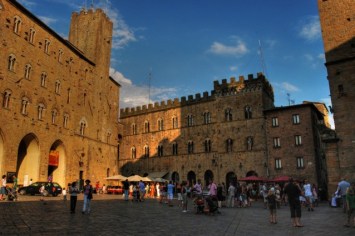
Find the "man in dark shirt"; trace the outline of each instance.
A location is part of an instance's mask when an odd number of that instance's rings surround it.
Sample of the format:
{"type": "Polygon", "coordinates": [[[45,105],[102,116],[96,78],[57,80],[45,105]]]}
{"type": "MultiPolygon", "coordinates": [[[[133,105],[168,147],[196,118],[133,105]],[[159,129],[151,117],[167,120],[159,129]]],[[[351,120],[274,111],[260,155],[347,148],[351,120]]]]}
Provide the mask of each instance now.
{"type": "Polygon", "coordinates": [[[127,178],[123,183],[124,197],[125,201],[128,201],[129,191],[129,182],[127,178]]]}
{"type": "Polygon", "coordinates": [[[291,217],[293,222],[293,226],[296,227],[303,227],[300,222],[301,214],[301,208],[300,197],[302,193],[300,186],[292,179],[294,178],[289,178],[289,183],[285,186],[284,191],[287,194],[291,213],[291,217]]]}

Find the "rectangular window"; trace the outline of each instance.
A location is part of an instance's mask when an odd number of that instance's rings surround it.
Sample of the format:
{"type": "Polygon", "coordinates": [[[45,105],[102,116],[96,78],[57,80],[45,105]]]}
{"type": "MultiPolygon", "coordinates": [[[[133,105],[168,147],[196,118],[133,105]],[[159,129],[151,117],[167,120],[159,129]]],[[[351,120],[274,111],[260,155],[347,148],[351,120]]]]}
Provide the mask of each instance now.
{"type": "Polygon", "coordinates": [[[297,168],[302,169],[300,168],[304,168],[304,161],[303,157],[297,157],[297,168]]]}
{"type": "Polygon", "coordinates": [[[280,148],[281,147],[280,142],[280,138],[278,137],[274,137],[273,140],[273,147],[276,148],[280,148]]]}
{"type": "Polygon", "coordinates": [[[277,169],[277,170],[282,168],[282,166],[281,159],[277,158],[275,160],[275,169],[277,169]]]}
{"type": "Polygon", "coordinates": [[[302,139],[300,135],[296,135],[295,138],[295,145],[298,146],[302,145],[302,139]]]}
{"type": "Polygon", "coordinates": [[[293,124],[300,124],[300,119],[299,114],[294,114],[293,116],[292,114],[293,124]]]}
{"type": "Polygon", "coordinates": [[[272,120],[272,127],[278,127],[279,126],[278,119],[277,117],[273,117],[272,120]]]}

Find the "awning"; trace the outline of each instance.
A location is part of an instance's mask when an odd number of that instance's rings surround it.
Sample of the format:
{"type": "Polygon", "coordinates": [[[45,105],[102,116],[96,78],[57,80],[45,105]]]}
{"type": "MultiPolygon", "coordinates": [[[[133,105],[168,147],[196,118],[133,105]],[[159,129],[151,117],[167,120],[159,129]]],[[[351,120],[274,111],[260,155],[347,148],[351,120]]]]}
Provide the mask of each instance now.
{"type": "Polygon", "coordinates": [[[126,180],[127,178],[127,177],[120,175],[117,175],[113,176],[105,178],[107,180],[126,180]]]}
{"type": "Polygon", "coordinates": [[[151,178],[163,178],[170,172],[152,172],[148,174],[148,177],[151,178]]]}

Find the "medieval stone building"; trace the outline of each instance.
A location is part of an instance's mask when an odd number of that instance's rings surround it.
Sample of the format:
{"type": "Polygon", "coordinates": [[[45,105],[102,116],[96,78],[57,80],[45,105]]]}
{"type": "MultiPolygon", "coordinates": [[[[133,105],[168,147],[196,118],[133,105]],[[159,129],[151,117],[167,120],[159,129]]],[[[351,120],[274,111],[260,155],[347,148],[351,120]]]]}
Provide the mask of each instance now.
{"type": "Polygon", "coordinates": [[[109,77],[110,52],[111,48],[112,23],[102,10],[91,10],[73,13],[68,41],[60,36],[15,0],[0,0],[0,105],[0,174],[18,174],[19,184],[28,184],[29,180],[38,181],[45,181],[49,175],[53,175],[53,180],[64,186],[69,182],[79,179],[88,178],[94,181],[101,180],[108,175],[117,173],[118,143],[118,117],[119,85],[109,77]]]}
{"type": "Polygon", "coordinates": [[[325,52],[327,70],[331,96],[332,106],[332,110],[334,114],[336,133],[330,133],[324,136],[324,140],[327,144],[327,158],[330,188],[335,191],[337,184],[342,177],[355,180],[355,125],[354,121],[355,113],[355,92],[354,94],[355,85],[355,1],[351,0],[318,0],[319,13],[325,52]]]}
{"type": "Polygon", "coordinates": [[[137,174],[150,176],[159,173],[169,179],[176,181],[186,180],[193,181],[200,179],[206,181],[212,177],[218,183],[227,182],[247,176],[256,175],[273,178],[282,175],[291,175],[302,179],[307,178],[314,183],[319,183],[321,179],[316,173],[327,170],[320,163],[321,146],[319,129],[324,126],[324,116],[328,114],[324,104],[320,110],[312,103],[307,103],[299,105],[279,108],[274,108],[274,96],[272,87],[263,74],[259,73],[255,79],[252,74],[246,79],[242,76],[237,80],[232,77],[230,81],[214,82],[214,89],[211,94],[205,93],[174,100],[141,107],[121,109],[120,116],[123,127],[123,139],[120,148],[121,153],[119,166],[123,175],[137,174]],[[279,139],[276,146],[274,138],[279,139]]]}

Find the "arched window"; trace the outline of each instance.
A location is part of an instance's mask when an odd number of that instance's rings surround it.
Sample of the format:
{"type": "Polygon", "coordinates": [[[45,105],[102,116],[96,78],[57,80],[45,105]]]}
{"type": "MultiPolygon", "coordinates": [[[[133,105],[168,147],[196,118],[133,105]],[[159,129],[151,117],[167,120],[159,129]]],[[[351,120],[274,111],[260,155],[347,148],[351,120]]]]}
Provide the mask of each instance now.
{"type": "Polygon", "coordinates": [[[8,58],[8,70],[10,71],[14,71],[15,69],[15,65],[16,59],[15,55],[11,54],[8,58]]]}
{"type": "Polygon", "coordinates": [[[38,120],[43,120],[44,113],[45,107],[46,106],[42,103],[39,103],[38,106],[38,120]]]}
{"type": "Polygon", "coordinates": [[[191,114],[187,116],[187,126],[190,127],[194,125],[194,123],[193,114],[192,116],[191,114]]]}
{"type": "Polygon", "coordinates": [[[144,157],[148,158],[150,154],[149,151],[149,147],[150,146],[146,145],[144,147],[144,157]]]}
{"type": "Polygon", "coordinates": [[[246,138],[247,148],[248,149],[246,150],[251,151],[253,147],[253,137],[249,136],[246,138]]]}
{"type": "Polygon", "coordinates": [[[83,136],[84,136],[86,127],[87,125],[85,121],[81,121],[80,124],[80,135],[83,136]]]}
{"type": "Polygon", "coordinates": [[[62,62],[63,53],[63,49],[59,49],[58,54],[58,62],[62,62]]]}
{"type": "Polygon", "coordinates": [[[23,97],[21,101],[22,102],[21,107],[21,114],[23,115],[27,115],[27,110],[29,103],[29,99],[27,97],[23,97]]]}
{"type": "Polygon", "coordinates": [[[188,154],[192,154],[194,151],[194,145],[193,141],[188,141],[188,154]]]}
{"type": "Polygon", "coordinates": [[[158,146],[158,156],[161,157],[163,156],[163,146],[164,145],[160,144],[158,146]]]}
{"type": "Polygon", "coordinates": [[[229,138],[229,139],[226,140],[226,152],[232,152],[233,150],[233,140],[229,138]]]}
{"type": "Polygon", "coordinates": [[[172,152],[173,155],[178,155],[178,145],[175,141],[172,146],[173,149],[172,152]]]}
{"type": "Polygon", "coordinates": [[[162,118],[159,118],[158,121],[158,129],[159,131],[163,131],[164,129],[164,123],[162,118]]]}
{"type": "Polygon", "coordinates": [[[106,138],[108,140],[106,140],[108,144],[110,141],[111,135],[112,135],[111,131],[107,131],[106,138]]]}
{"type": "Polygon", "coordinates": [[[210,139],[206,139],[204,143],[205,148],[205,152],[211,152],[211,140],[210,139]]]}
{"type": "Polygon", "coordinates": [[[55,109],[52,110],[52,115],[51,120],[52,124],[56,124],[56,118],[58,113],[59,112],[55,109]]]}
{"type": "Polygon", "coordinates": [[[19,34],[20,27],[21,23],[22,22],[20,17],[19,16],[15,16],[14,19],[14,23],[13,32],[17,34],[19,34]]]}
{"type": "Polygon", "coordinates": [[[65,113],[63,116],[64,120],[63,118],[63,126],[64,128],[68,128],[69,116],[69,114],[65,113]]]}
{"type": "Polygon", "coordinates": [[[61,83],[58,79],[55,83],[55,92],[56,94],[60,94],[60,91],[61,83]]]}
{"type": "Polygon", "coordinates": [[[131,158],[134,159],[136,158],[136,148],[134,145],[131,149],[131,158]]]}
{"type": "Polygon", "coordinates": [[[246,106],[245,109],[245,119],[252,119],[252,108],[250,106],[246,106]]]}
{"type": "Polygon", "coordinates": [[[150,132],[150,128],[149,121],[145,121],[144,126],[144,133],[149,133],[150,132]]]}
{"type": "Polygon", "coordinates": [[[232,109],[231,108],[227,108],[225,111],[225,121],[232,121],[233,118],[232,113],[232,109]]]}
{"type": "Polygon", "coordinates": [[[178,127],[178,119],[175,115],[172,119],[173,125],[173,129],[179,128],[178,127]]]}
{"type": "Polygon", "coordinates": [[[49,39],[45,39],[44,48],[44,52],[48,54],[49,54],[49,49],[50,43],[49,39]]]}
{"type": "Polygon", "coordinates": [[[32,28],[30,28],[29,34],[28,41],[33,44],[34,42],[35,30],[32,28]]]}
{"type": "Polygon", "coordinates": [[[211,116],[210,112],[205,112],[203,116],[204,116],[204,124],[208,124],[211,123],[211,116]]]}
{"type": "Polygon", "coordinates": [[[3,99],[3,108],[7,108],[7,110],[10,106],[11,91],[7,90],[4,92],[3,99]]]}
{"type": "Polygon", "coordinates": [[[26,79],[30,79],[30,75],[32,70],[32,66],[30,64],[26,64],[25,66],[25,70],[24,77],[26,79]]]}
{"type": "Polygon", "coordinates": [[[134,122],[132,125],[132,134],[135,135],[137,134],[137,126],[134,122]]]}
{"type": "Polygon", "coordinates": [[[42,87],[46,87],[47,81],[47,73],[46,72],[42,72],[41,75],[41,85],[42,87]]]}

